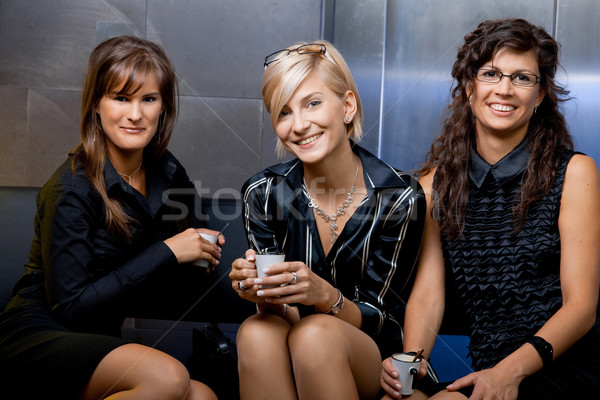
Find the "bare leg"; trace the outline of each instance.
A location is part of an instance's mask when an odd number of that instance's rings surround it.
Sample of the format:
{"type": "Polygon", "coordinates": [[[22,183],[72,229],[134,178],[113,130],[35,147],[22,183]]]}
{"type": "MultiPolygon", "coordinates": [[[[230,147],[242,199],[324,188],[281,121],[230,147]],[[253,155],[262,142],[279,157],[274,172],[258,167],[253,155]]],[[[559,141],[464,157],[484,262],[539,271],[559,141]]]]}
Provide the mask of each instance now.
{"type": "Polygon", "coordinates": [[[194,383],[191,388],[190,379],[187,369],[178,360],[163,352],[138,344],[126,344],[115,349],[105,356],[97,367],[85,388],[80,395],[79,400],[95,400],[104,398],[113,400],[122,399],[158,400],[177,399],[202,399],[211,400],[216,398],[210,389],[204,385],[194,383]]]}
{"type": "MultiPolygon", "coordinates": [[[[415,390],[412,395],[406,396],[402,396],[402,399],[413,400],[425,400],[429,399],[429,396],[428,396],[424,393],[418,390],[415,390]]],[[[386,394],[385,396],[380,399],[381,400],[395,400],[394,398],[389,396],[386,394]]]]}
{"type": "Polygon", "coordinates": [[[379,389],[380,374],[382,361],[377,345],[368,335],[355,327],[337,318],[321,314],[316,314],[304,318],[294,325],[290,334],[289,346],[293,364],[299,398],[304,399],[371,399],[375,397],[379,389]]]}
{"type": "Polygon", "coordinates": [[[465,400],[468,398],[462,394],[458,392],[449,392],[445,390],[440,392],[439,392],[430,398],[432,400],[465,400]]]}
{"type": "Polygon", "coordinates": [[[190,389],[187,396],[184,400],[218,400],[216,394],[208,386],[203,383],[194,380],[190,380],[190,389]]]}
{"type": "Polygon", "coordinates": [[[295,400],[297,397],[287,343],[290,325],[282,319],[276,316],[268,314],[256,314],[245,320],[240,327],[237,334],[238,362],[240,381],[240,392],[242,400],[266,399],[283,400],[295,400]]]}

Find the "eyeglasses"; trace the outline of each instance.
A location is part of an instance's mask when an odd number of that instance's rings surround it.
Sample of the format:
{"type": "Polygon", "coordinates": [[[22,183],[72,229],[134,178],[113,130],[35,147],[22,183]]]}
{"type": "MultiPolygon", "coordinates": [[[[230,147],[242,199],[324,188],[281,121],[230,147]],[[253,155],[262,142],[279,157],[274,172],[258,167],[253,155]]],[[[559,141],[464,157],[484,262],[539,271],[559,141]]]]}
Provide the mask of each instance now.
{"type": "Polygon", "coordinates": [[[269,64],[278,61],[283,58],[294,52],[295,52],[301,55],[304,54],[316,54],[320,53],[325,55],[328,60],[335,64],[334,60],[331,57],[328,53],[325,45],[323,44],[309,43],[298,47],[293,49],[287,49],[279,50],[275,52],[270,54],[265,58],[264,66],[265,70],[269,64]]]}
{"type": "Polygon", "coordinates": [[[481,82],[494,84],[498,83],[505,77],[509,77],[511,81],[515,86],[526,87],[532,87],[541,82],[541,77],[534,74],[517,72],[512,74],[504,74],[498,71],[491,69],[483,68],[476,71],[475,74],[476,79],[481,82]]]}

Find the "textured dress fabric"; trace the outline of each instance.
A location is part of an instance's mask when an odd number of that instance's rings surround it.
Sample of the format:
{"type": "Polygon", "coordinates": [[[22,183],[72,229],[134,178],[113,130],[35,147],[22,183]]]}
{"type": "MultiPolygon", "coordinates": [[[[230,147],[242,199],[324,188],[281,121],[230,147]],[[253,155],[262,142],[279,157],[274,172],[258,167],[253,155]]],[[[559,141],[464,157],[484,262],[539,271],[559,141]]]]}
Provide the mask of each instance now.
{"type": "MultiPolygon", "coordinates": [[[[276,247],[286,254],[286,261],[302,261],[315,273],[340,290],[346,298],[354,302],[362,313],[362,329],[376,341],[384,357],[402,351],[402,323],[404,319],[404,307],[414,279],[415,266],[423,231],[424,218],[426,210],[425,200],[421,187],[412,177],[387,165],[359,146],[352,143],[353,151],[361,158],[367,191],[365,199],[354,199],[360,204],[339,235],[329,253],[325,255],[315,221],[313,209],[309,207],[307,189],[303,183],[303,167],[298,158],[273,166],[250,178],[242,187],[244,221],[250,247],[258,248],[276,247]]],[[[314,312],[314,308],[299,306],[303,316],[314,312]]]]}
{"type": "MultiPolygon", "coordinates": [[[[469,176],[469,195],[463,234],[454,242],[442,233],[442,241],[447,277],[452,280],[465,311],[470,337],[469,352],[476,370],[490,368],[521,346],[546,323],[562,304],[560,277],[561,240],[558,225],[561,197],[567,164],[574,153],[565,149],[557,169],[555,179],[551,189],[544,197],[530,205],[524,224],[516,233],[512,210],[519,192],[525,168],[529,157],[528,140],[526,139],[495,165],[490,165],[472,149],[469,176]]],[[[555,362],[556,375],[550,380],[558,380],[549,385],[547,381],[540,385],[554,395],[571,386],[559,372],[570,368],[593,377],[588,387],[594,387],[600,378],[598,320],[596,326],[573,348],[555,362]],[[569,353],[577,352],[583,343],[589,347],[590,365],[581,366],[587,361],[570,359],[569,353]],[[563,384],[563,388],[554,388],[563,384]]],[[[520,388],[521,396],[525,396],[528,383],[539,379],[550,370],[545,370],[525,380],[520,388]]],[[[540,396],[540,392],[533,391],[533,398],[553,398],[540,396]]]]}
{"type": "Polygon", "coordinates": [[[195,191],[183,168],[171,154],[167,153],[154,165],[146,166],[148,194],[147,199],[126,183],[107,160],[104,173],[109,195],[121,200],[125,212],[135,220],[131,243],[107,231],[104,202],[87,177],[80,169],[74,174],[71,169],[71,159],[67,159],[42,188],[38,196],[38,208],[34,224],[35,232],[26,271],[14,287],[14,297],[0,316],[0,374],[3,394],[17,391],[19,398],[76,398],[98,364],[107,353],[126,342],[119,338],[121,326],[125,317],[148,308],[163,307],[170,283],[181,281],[176,275],[183,270],[163,240],[197,223],[193,212],[195,191]]]}

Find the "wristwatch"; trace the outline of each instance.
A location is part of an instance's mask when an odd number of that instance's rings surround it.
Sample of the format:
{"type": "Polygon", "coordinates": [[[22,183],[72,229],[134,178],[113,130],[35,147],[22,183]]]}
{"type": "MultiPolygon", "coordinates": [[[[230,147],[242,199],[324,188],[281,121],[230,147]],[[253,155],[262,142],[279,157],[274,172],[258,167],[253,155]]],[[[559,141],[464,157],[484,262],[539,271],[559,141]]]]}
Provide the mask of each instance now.
{"type": "Polygon", "coordinates": [[[535,348],[539,354],[542,360],[544,367],[548,367],[552,363],[553,359],[553,349],[552,345],[540,336],[533,336],[526,341],[530,344],[535,348]]]}

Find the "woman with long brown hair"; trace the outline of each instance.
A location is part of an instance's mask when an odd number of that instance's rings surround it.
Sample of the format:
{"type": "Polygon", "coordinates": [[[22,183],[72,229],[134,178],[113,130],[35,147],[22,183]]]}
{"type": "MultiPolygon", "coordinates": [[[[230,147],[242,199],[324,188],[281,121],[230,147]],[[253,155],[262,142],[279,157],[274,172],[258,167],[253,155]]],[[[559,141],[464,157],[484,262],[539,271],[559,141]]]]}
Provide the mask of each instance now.
{"type": "MultiPolygon", "coordinates": [[[[469,351],[476,371],[453,382],[432,398],[439,399],[544,399],[593,398],[600,392],[600,326],[597,316],[600,269],[600,181],[597,166],[591,158],[573,151],[573,145],[559,105],[568,93],[554,80],[559,62],[559,45],[545,30],[521,19],[486,20],[466,37],[451,71],[456,83],[452,93],[452,100],[442,133],[435,141],[419,177],[428,198],[428,211],[416,282],[408,303],[405,322],[405,351],[424,348],[426,355],[430,353],[444,313],[445,279],[452,283],[465,316],[470,339],[469,351]]],[[[397,375],[389,360],[384,360],[381,383],[389,398],[399,398],[397,375]]],[[[422,392],[416,398],[426,397],[422,392]]]]}
{"type": "Polygon", "coordinates": [[[195,190],[183,167],[167,149],[176,118],[178,93],[175,72],[164,51],[154,43],[135,37],[123,36],[106,40],[95,48],[89,59],[83,91],[81,141],[39,192],[34,238],[26,271],[14,287],[15,295],[0,317],[0,375],[3,379],[2,393],[11,398],[118,399],[216,399],[214,393],[202,383],[191,380],[184,365],[166,353],[119,338],[123,321],[129,311],[151,307],[151,301],[176,284],[183,270],[198,258],[209,261],[214,268],[220,257],[220,247],[205,240],[197,232],[217,233],[199,228],[193,213],[182,214],[164,201],[170,191],[179,196],[176,202],[193,211],[195,190]]]}

